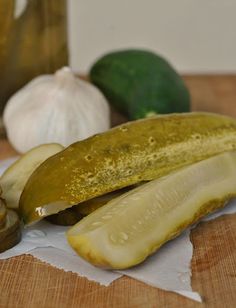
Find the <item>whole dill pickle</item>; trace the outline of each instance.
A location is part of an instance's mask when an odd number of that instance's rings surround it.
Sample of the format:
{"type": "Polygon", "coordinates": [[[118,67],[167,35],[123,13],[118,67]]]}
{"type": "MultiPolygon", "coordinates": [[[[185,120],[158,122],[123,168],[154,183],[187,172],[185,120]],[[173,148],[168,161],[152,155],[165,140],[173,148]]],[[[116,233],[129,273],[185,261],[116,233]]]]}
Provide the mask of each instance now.
{"type": "Polygon", "coordinates": [[[153,117],[126,123],[82,141],[75,143],[47,160],[37,168],[28,181],[20,198],[20,212],[26,224],[32,222],[70,207],[76,204],[113,191],[144,181],[148,181],[166,175],[175,170],[224,152],[236,149],[236,120],[225,116],[208,113],[201,113],[171,114],[153,117]]]}

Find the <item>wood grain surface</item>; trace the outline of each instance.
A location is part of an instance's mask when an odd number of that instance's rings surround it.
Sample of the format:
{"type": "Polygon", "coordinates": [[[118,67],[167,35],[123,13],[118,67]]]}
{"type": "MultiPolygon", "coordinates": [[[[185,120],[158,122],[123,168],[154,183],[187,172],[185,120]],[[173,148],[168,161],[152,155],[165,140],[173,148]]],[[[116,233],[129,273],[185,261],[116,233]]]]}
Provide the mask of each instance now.
{"type": "MultiPolygon", "coordinates": [[[[54,307],[92,307],[119,307],[124,308],[135,307],[199,307],[230,308],[236,306],[236,214],[221,217],[213,221],[199,224],[191,233],[191,238],[194,248],[194,253],[192,261],[192,287],[202,295],[204,303],[200,304],[176,294],[148,286],[143,283],[127,277],[120,278],[106,288],[72,273],[66,273],[50,266],[29,255],[25,255],[6,260],[0,261],[0,308],[11,307],[33,308],[54,307]]],[[[185,80],[190,89],[192,97],[192,109],[226,114],[236,117],[236,76],[184,76],[185,80]]],[[[0,160],[17,154],[4,138],[0,142],[0,160]]],[[[113,111],[113,125],[126,120],[117,113],[113,111]]]]}

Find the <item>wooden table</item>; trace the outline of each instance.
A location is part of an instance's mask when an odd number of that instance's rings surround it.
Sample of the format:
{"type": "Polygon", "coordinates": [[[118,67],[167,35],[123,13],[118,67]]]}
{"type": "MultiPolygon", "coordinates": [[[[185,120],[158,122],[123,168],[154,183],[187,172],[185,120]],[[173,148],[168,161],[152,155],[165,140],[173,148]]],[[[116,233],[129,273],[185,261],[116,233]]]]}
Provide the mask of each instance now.
{"type": "MultiPolygon", "coordinates": [[[[107,288],[72,273],[56,269],[40,261],[29,255],[24,255],[0,262],[0,307],[22,307],[27,308],[42,307],[99,307],[119,307],[123,308],[134,307],[202,307],[227,308],[236,306],[236,215],[229,215],[206,223],[202,223],[192,232],[191,237],[194,247],[194,253],[192,261],[192,287],[202,295],[205,304],[200,304],[176,294],[148,286],[143,283],[127,277],[123,277],[114,282],[107,288]]],[[[236,117],[236,76],[184,76],[185,80],[191,91],[193,110],[202,110],[226,114],[236,117]]],[[[3,138],[0,142],[0,159],[12,156],[16,153],[3,138]]],[[[115,115],[114,123],[123,120],[115,115]]]]}

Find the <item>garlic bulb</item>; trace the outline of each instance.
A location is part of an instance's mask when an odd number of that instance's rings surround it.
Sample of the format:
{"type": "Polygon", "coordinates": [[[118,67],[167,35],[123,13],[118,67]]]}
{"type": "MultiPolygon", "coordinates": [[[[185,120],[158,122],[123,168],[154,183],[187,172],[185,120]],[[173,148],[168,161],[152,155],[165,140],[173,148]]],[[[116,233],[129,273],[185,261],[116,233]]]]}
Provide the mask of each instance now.
{"type": "Polygon", "coordinates": [[[16,150],[23,153],[36,146],[47,143],[59,143],[66,146],[76,141],[84,139],[94,134],[107,130],[110,126],[110,111],[108,103],[102,93],[93,85],[74,76],[70,68],[66,67],[59,70],[53,75],[43,75],[34,79],[10,98],[6,105],[3,115],[3,121],[6,128],[7,134],[9,140],[16,150]]]}

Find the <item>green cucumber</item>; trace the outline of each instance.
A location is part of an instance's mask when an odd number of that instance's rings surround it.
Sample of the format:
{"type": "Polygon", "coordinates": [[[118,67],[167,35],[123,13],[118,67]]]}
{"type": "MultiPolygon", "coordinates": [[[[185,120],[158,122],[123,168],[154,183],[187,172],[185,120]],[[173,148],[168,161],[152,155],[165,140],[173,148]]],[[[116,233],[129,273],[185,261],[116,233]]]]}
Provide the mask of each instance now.
{"type": "Polygon", "coordinates": [[[97,60],[90,70],[90,79],[104,94],[113,105],[130,119],[136,119],[145,117],[151,114],[160,114],[184,112],[190,111],[190,97],[189,92],[182,79],[169,63],[163,58],[151,52],[143,50],[125,50],[110,53],[97,60]]]}

